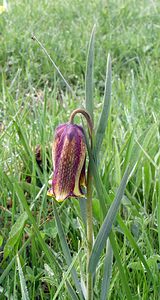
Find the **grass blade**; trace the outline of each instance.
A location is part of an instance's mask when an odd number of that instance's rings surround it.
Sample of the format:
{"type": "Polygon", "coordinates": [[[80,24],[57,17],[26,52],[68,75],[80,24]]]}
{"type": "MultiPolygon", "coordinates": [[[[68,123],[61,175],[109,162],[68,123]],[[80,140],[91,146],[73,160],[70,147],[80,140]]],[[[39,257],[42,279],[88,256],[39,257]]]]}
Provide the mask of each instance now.
{"type": "Polygon", "coordinates": [[[108,55],[107,63],[106,76],[105,87],[104,100],[102,112],[100,117],[99,122],[97,129],[96,136],[95,154],[97,157],[100,150],[100,149],[105,133],[105,132],[107,125],[108,118],[110,110],[111,102],[111,83],[112,77],[111,62],[111,58],[109,53],[108,55]]]}
{"type": "Polygon", "coordinates": [[[69,282],[67,281],[66,280],[66,284],[68,292],[72,300],[79,300],[73,288],[69,282]]]}
{"type": "Polygon", "coordinates": [[[67,279],[70,273],[72,272],[74,264],[76,261],[80,253],[81,250],[81,248],[75,257],[72,261],[72,262],[64,276],[55,294],[53,298],[53,300],[56,300],[57,296],[58,296],[60,291],[61,291],[62,288],[65,283],[66,280],[67,282],[67,279]]]}
{"type": "Polygon", "coordinates": [[[132,156],[132,152],[134,141],[134,129],[130,135],[126,151],[126,153],[122,169],[122,173],[123,175],[125,171],[127,166],[130,162],[132,157],[131,154],[132,156]]]}
{"type": "Polygon", "coordinates": [[[103,277],[102,280],[101,289],[100,300],[106,300],[107,298],[110,282],[111,275],[112,271],[113,255],[112,247],[111,246],[109,238],[107,241],[106,253],[104,263],[103,277]]]}
{"type": "Polygon", "coordinates": [[[64,77],[58,67],[53,60],[49,54],[46,49],[42,44],[35,36],[34,34],[32,37],[33,41],[34,39],[42,49],[52,64],[61,78],[64,82],[66,86],[71,93],[73,93],[73,90],[72,89],[65,78],[64,77]]]}
{"type": "MultiPolygon", "coordinates": [[[[107,193],[104,187],[98,172],[98,170],[92,158],[92,171],[94,179],[95,186],[98,196],[100,200],[100,204],[104,215],[107,207],[104,208],[104,205],[107,198],[107,203],[111,204],[111,202],[110,198],[107,193]]],[[[139,247],[135,241],[132,235],[127,227],[123,221],[120,216],[117,216],[117,220],[120,226],[127,238],[131,245],[134,249],[149,275],[150,277],[151,279],[152,277],[152,275],[147,262],[139,247]]],[[[140,156],[140,153],[139,154],[140,156]]]]}
{"type": "Polygon", "coordinates": [[[150,279],[153,279],[152,274],[150,270],[146,260],[140,250],[139,247],[135,241],[131,233],[125,224],[120,216],[117,216],[117,219],[118,223],[120,226],[123,232],[126,236],[131,245],[139,257],[141,261],[144,266],[150,277],[150,279]]]}
{"type": "Polygon", "coordinates": [[[87,61],[86,68],[85,88],[85,95],[86,105],[86,109],[89,113],[93,121],[93,118],[93,81],[93,74],[94,56],[94,48],[95,32],[96,26],[94,25],[92,30],[89,44],[88,51],[87,61]]]}
{"type": "Polygon", "coordinates": [[[3,259],[4,261],[13,250],[16,244],[18,244],[19,241],[21,237],[23,229],[28,218],[28,217],[26,213],[27,212],[23,212],[17,219],[13,226],[12,227],[10,232],[9,237],[5,245],[4,250],[4,255],[3,259]]]}
{"type": "Polygon", "coordinates": [[[121,279],[121,281],[124,291],[126,295],[126,297],[128,300],[132,300],[132,297],[130,289],[128,283],[124,268],[124,266],[122,264],[121,259],[119,253],[119,251],[116,239],[115,238],[114,233],[111,231],[109,236],[112,247],[116,260],[120,275],[121,279]]]}
{"type": "Polygon", "coordinates": [[[104,247],[111,230],[113,223],[116,217],[117,212],[122,198],[124,193],[124,192],[127,182],[129,174],[129,170],[128,167],[123,177],[120,185],[117,192],[115,199],[112,203],[110,207],[102,225],[100,229],[94,244],[91,255],[89,263],[89,272],[94,273],[100,257],[102,251],[104,247]]]}
{"type": "MultiPolygon", "coordinates": [[[[53,201],[54,212],[57,228],[61,245],[63,253],[65,257],[66,262],[68,266],[69,267],[72,263],[72,259],[68,245],[66,241],[65,236],[63,229],[58,213],[57,212],[56,205],[53,201]]],[[[80,294],[81,299],[84,299],[82,292],[82,291],[78,277],[77,273],[74,267],[71,270],[71,274],[74,281],[75,285],[77,289],[80,294]]]]}
{"type": "MultiPolygon", "coordinates": [[[[8,275],[15,262],[16,258],[16,254],[8,264],[4,271],[0,277],[0,283],[1,285],[3,281],[8,275]]],[[[18,254],[21,254],[23,251],[29,244],[33,236],[34,235],[30,235],[30,237],[28,239],[23,245],[18,252],[18,254]]]]}
{"type": "Polygon", "coordinates": [[[20,260],[18,255],[17,253],[17,257],[18,269],[19,275],[21,288],[22,300],[29,300],[29,297],[27,288],[24,276],[21,265],[20,260]]]}
{"type": "Polygon", "coordinates": [[[23,192],[20,187],[18,183],[16,181],[14,184],[14,188],[18,198],[21,203],[22,203],[23,207],[27,214],[29,219],[33,226],[35,232],[36,232],[39,243],[47,258],[49,262],[52,269],[54,270],[56,266],[57,267],[58,267],[60,271],[61,271],[60,267],[57,262],[48,246],[43,239],[40,233],[39,229],[35,220],[30,210],[23,192]]]}
{"type": "Polygon", "coordinates": [[[119,186],[121,181],[122,176],[121,175],[121,163],[120,154],[118,148],[118,144],[117,146],[116,138],[114,142],[115,152],[114,156],[115,164],[115,182],[117,186],[119,186]]]}
{"type": "Polygon", "coordinates": [[[147,129],[143,135],[142,133],[142,135],[132,148],[130,164],[130,172],[132,172],[132,171],[138,162],[140,160],[143,153],[143,150],[146,150],[154,134],[157,129],[157,125],[156,124],[152,124],[154,125],[150,126],[149,130],[147,129]]]}
{"type": "MultiPolygon", "coordinates": [[[[160,252],[160,182],[157,178],[157,183],[158,187],[157,192],[157,216],[158,230],[158,235],[159,249],[160,252]]],[[[160,178],[160,168],[158,171],[158,178],[160,178]]]]}

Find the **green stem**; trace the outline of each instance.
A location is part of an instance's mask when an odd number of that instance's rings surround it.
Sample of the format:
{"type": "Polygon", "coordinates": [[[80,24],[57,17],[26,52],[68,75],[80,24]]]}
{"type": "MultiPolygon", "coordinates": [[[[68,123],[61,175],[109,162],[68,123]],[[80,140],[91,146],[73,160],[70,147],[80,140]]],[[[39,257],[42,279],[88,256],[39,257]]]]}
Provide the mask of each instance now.
{"type": "Polygon", "coordinates": [[[92,300],[93,298],[93,279],[92,272],[91,274],[88,270],[88,266],[91,253],[93,244],[93,231],[92,212],[92,176],[91,174],[90,161],[88,166],[87,183],[87,300],[92,300]]]}
{"type": "Polygon", "coordinates": [[[90,138],[92,139],[93,123],[93,122],[88,112],[84,109],[79,108],[75,110],[71,113],[69,120],[69,123],[73,124],[75,115],[80,113],[81,114],[84,116],[87,122],[88,127],[89,131],[90,138]]]}
{"type": "MultiPolygon", "coordinates": [[[[91,167],[91,163],[89,159],[87,178],[87,203],[86,207],[87,213],[87,300],[93,300],[93,275],[88,270],[89,260],[91,255],[93,244],[93,231],[92,212],[92,180],[91,167]]],[[[86,110],[79,108],[75,110],[74,110],[71,115],[69,119],[69,123],[72,124],[74,123],[74,118],[76,114],[82,114],[85,118],[86,119],[89,131],[89,135],[91,144],[91,150],[93,149],[92,144],[92,143],[93,121],[90,116],[88,112],[86,110]]]]}

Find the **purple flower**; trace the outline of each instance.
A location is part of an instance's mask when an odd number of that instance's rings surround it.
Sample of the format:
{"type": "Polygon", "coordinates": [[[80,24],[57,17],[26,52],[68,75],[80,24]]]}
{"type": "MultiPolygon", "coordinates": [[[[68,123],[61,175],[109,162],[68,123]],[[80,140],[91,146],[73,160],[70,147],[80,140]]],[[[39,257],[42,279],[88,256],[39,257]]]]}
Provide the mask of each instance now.
{"type": "Polygon", "coordinates": [[[53,197],[59,202],[64,200],[69,197],[83,197],[82,186],[85,186],[85,170],[86,148],[85,139],[83,129],[82,127],[71,123],[67,123],[60,125],[56,128],[55,134],[55,138],[53,144],[52,151],[52,155],[54,172],[52,182],[52,188],[48,191],[48,195],[53,197]]]}

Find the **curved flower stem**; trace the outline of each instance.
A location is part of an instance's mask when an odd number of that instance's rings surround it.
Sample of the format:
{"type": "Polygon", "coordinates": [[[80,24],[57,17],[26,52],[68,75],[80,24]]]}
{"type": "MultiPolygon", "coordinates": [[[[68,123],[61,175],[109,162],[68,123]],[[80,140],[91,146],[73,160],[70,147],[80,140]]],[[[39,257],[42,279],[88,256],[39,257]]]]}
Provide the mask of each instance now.
{"type": "MultiPolygon", "coordinates": [[[[87,300],[93,300],[93,274],[88,271],[88,267],[90,256],[92,251],[93,243],[93,229],[92,210],[92,177],[90,164],[90,160],[89,160],[87,176],[87,202],[86,206],[87,214],[87,300]]],[[[81,114],[84,116],[87,122],[88,127],[89,131],[89,135],[91,143],[91,150],[92,148],[92,140],[93,126],[93,122],[89,114],[86,110],[82,109],[79,108],[79,109],[74,110],[70,116],[69,123],[73,124],[75,115],[80,113],[81,114]]]]}
{"type": "Polygon", "coordinates": [[[93,298],[93,278],[91,273],[89,273],[88,268],[89,261],[92,249],[93,243],[93,230],[92,211],[92,177],[90,167],[90,161],[88,166],[87,183],[87,300],[92,300],[93,298]]]}
{"type": "Polygon", "coordinates": [[[75,110],[71,113],[69,120],[69,124],[70,122],[71,124],[75,121],[74,120],[75,115],[80,113],[81,114],[84,116],[87,122],[90,136],[90,138],[92,137],[93,125],[92,119],[91,118],[88,112],[84,109],[79,108],[75,110]]]}

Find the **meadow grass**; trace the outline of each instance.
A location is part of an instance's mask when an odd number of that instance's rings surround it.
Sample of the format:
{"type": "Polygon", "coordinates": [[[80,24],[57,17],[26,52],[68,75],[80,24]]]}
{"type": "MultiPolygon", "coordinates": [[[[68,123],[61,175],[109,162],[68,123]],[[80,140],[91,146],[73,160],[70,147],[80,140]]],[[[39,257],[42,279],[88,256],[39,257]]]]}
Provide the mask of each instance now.
{"type": "Polygon", "coordinates": [[[112,59],[112,103],[107,128],[98,160],[99,174],[95,173],[96,181],[93,196],[93,214],[94,234],[97,235],[104,219],[100,202],[103,197],[108,209],[114,198],[128,163],[136,163],[126,189],[119,212],[115,222],[110,240],[107,245],[107,257],[103,251],[98,264],[94,289],[94,299],[100,299],[104,265],[108,271],[112,264],[112,274],[107,299],[126,299],[127,295],[124,285],[127,285],[133,299],[159,299],[160,291],[159,281],[160,257],[160,154],[159,117],[160,105],[159,74],[160,22],[159,18],[160,4],[156,1],[94,1],[17,1],[10,3],[8,11],[0,15],[0,78],[1,82],[0,99],[0,234],[0,299],[79,299],[74,289],[79,290],[79,277],[83,288],[85,282],[86,262],[86,230],[82,212],[83,208],[77,199],[68,200],[60,205],[47,198],[48,181],[52,172],[51,151],[54,129],[58,124],[67,122],[73,109],[85,106],[85,79],[87,52],[92,27],[96,22],[94,74],[94,122],[96,128],[103,103],[107,57],[109,52],[112,59]],[[64,83],[38,44],[31,38],[33,34],[41,41],[71,87],[74,93],[69,92],[64,83]],[[41,168],[37,163],[34,152],[37,144],[41,145],[41,168]],[[66,243],[62,242],[66,237],[66,243]]]}

